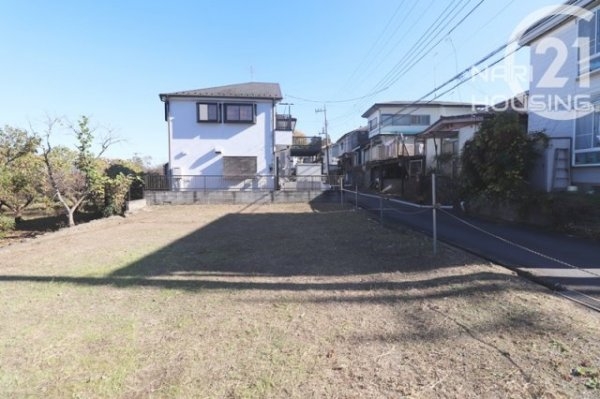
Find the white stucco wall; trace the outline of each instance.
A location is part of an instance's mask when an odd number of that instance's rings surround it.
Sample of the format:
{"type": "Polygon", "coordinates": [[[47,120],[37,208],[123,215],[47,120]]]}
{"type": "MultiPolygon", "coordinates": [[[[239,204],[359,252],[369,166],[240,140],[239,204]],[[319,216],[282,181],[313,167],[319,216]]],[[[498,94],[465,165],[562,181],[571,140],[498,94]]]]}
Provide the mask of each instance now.
{"type": "MultiPolygon", "coordinates": [[[[479,128],[479,124],[474,125],[466,126],[456,129],[452,129],[458,132],[458,144],[459,154],[455,154],[459,156],[466,142],[472,138],[479,128]]],[[[425,143],[426,169],[431,168],[436,166],[435,159],[436,155],[435,150],[435,145],[432,138],[428,138],[425,143]]],[[[442,147],[442,139],[438,138],[436,140],[438,147],[438,152],[441,153],[442,147]]]]}
{"type": "Polygon", "coordinates": [[[171,118],[170,159],[172,169],[178,169],[181,175],[223,175],[223,169],[222,156],[257,156],[257,174],[270,174],[273,158],[273,103],[269,101],[251,101],[240,99],[218,99],[219,102],[257,103],[256,124],[236,123],[197,123],[196,104],[200,99],[170,99],[169,114],[171,118]]]}

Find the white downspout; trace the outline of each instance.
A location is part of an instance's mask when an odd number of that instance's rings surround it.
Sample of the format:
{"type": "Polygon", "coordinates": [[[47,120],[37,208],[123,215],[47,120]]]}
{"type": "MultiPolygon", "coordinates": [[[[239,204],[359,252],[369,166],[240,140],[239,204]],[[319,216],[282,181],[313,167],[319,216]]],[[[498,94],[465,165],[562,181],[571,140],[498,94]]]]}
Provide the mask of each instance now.
{"type": "Polygon", "coordinates": [[[169,166],[168,170],[169,174],[169,177],[172,177],[173,164],[172,149],[171,140],[172,142],[172,125],[174,118],[170,116],[169,115],[167,119],[168,137],[168,158],[169,166]]]}

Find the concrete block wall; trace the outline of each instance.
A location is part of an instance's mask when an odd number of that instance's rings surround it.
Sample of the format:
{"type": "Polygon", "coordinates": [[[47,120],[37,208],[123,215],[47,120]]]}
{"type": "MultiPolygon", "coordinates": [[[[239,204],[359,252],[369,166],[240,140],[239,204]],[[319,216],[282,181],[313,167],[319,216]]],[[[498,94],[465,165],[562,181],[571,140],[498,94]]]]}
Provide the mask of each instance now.
{"type": "Polygon", "coordinates": [[[340,201],[339,191],[328,190],[330,191],[222,191],[145,191],[145,199],[148,205],[177,205],[200,204],[256,204],[281,203],[333,202],[340,201]]]}
{"type": "Polygon", "coordinates": [[[146,207],[147,203],[146,199],[144,198],[145,199],[127,201],[126,204],[126,211],[129,212],[133,212],[137,211],[146,207]]]}

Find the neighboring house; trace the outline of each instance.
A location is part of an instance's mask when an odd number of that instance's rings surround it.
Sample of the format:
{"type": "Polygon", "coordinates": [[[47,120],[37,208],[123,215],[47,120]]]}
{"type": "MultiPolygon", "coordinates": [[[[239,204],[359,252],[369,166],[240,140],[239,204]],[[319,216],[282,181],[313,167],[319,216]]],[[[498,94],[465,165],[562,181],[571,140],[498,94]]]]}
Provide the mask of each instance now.
{"type": "Polygon", "coordinates": [[[403,180],[409,175],[419,174],[423,169],[424,148],[416,141],[417,135],[444,116],[462,115],[474,112],[481,107],[468,103],[444,102],[421,102],[395,101],[384,103],[377,103],[370,107],[362,116],[368,120],[369,143],[363,150],[364,161],[366,165],[366,181],[368,185],[378,188],[382,188],[384,179],[389,180],[391,185],[395,184],[394,180],[403,180]]]}
{"type": "Polygon", "coordinates": [[[321,137],[317,136],[308,137],[299,132],[294,132],[292,139],[289,145],[277,145],[277,171],[279,183],[279,187],[287,190],[302,189],[318,189],[320,190],[326,187],[322,185],[323,165],[323,147],[321,137]]]}
{"type": "Polygon", "coordinates": [[[340,169],[339,168],[339,162],[341,154],[341,147],[339,142],[335,142],[325,146],[324,150],[325,152],[324,160],[327,164],[325,171],[331,175],[335,176],[339,174],[340,169]]]}
{"type": "Polygon", "coordinates": [[[289,115],[276,115],[276,105],[282,98],[279,84],[253,82],[201,89],[159,94],[160,99],[164,102],[165,116],[168,125],[169,159],[168,170],[171,181],[171,188],[175,190],[219,189],[274,189],[276,177],[275,153],[278,149],[292,144],[292,131],[296,120],[289,115]]]}
{"type": "Polygon", "coordinates": [[[423,143],[425,159],[425,169],[430,170],[435,170],[439,173],[451,177],[457,177],[460,170],[460,156],[466,142],[472,138],[478,131],[483,121],[498,112],[514,112],[518,114],[520,126],[523,131],[527,132],[527,103],[528,93],[524,92],[514,97],[479,112],[452,116],[443,116],[421,133],[416,136],[417,143],[423,143]]]}
{"type": "MultiPolygon", "coordinates": [[[[561,11],[542,20],[528,29],[521,37],[520,44],[530,47],[531,78],[529,92],[529,132],[543,131],[551,138],[549,147],[534,174],[536,186],[547,191],[565,189],[572,185],[576,185],[585,190],[600,188],[600,5],[596,0],[568,1],[568,5],[581,7],[591,12],[589,21],[576,16],[567,15],[561,11]]],[[[571,11],[565,7],[563,11],[571,11]]]]}
{"type": "Polygon", "coordinates": [[[478,130],[483,120],[491,115],[490,113],[475,113],[455,116],[443,116],[428,128],[417,136],[417,142],[421,142],[424,144],[425,168],[429,170],[435,169],[439,173],[452,177],[457,177],[459,170],[459,160],[460,154],[466,142],[471,139],[478,130]]]}
{"type": "Polygon", "coordinates": [[[349,185],[356,185],[364,179],[364,172],[361,165],[364,163],[362,159],[363,147],[369,142],[367,126],[358,128],[346,133],[334,144],[339,148],[338,163],[343,179],[343,183],[349,185]]]}

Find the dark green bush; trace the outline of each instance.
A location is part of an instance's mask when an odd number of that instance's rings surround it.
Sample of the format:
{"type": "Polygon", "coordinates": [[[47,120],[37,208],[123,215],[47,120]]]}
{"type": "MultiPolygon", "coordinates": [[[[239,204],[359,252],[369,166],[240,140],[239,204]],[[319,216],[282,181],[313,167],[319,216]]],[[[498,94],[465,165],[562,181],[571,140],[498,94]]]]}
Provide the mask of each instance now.
{"type": "Polygon", "coordinates": [[[478,132],[465,144],[461,158],[461,180],[462,194],[463,198],[487,197],[493,201],[513,200],[518,199],[530,190],[529,181],[529,174],[532,169],[541,149],[547,146],[548,138],[544,133],[527,133],[520,122],[519,115],[513,112],[496,113],[484,120],[478,132]]]}

